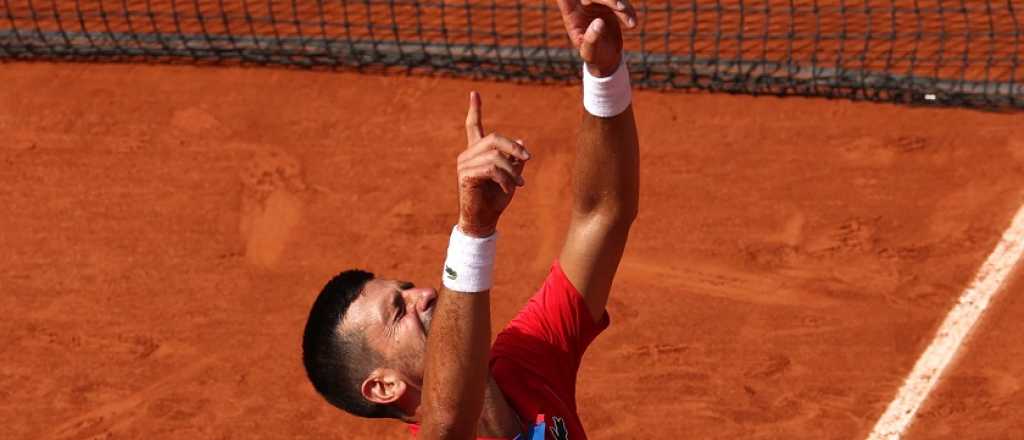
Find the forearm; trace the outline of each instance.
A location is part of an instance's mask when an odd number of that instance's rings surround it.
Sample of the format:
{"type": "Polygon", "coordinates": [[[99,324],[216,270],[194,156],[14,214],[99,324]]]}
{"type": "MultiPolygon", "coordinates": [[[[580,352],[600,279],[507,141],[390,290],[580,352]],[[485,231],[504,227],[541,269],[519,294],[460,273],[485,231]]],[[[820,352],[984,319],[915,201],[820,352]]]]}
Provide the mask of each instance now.
{"type": "Polygon", "coordinates": [[[582,126],[578,137],[577,154],[573,175],[574,215],[578,217],[596,218],[614,222],[631,222],[637,213],[639,194],[639,153],[637,131],[631,105],[625,111],[613,117],[601,118],[584,111],[582,126]]]}
{"type": "Polygon", "coordinates": [[[489,291],[469,294],[454,292],[443,287],[439,293],[427,342],[422,408],[423,413],[421,439],[473,439],[482,408],[487,380],[487,358],[490,340],[490,322],[489,291]]]}
{"type": "Polygon", "coordinates": [[[424,439],[473,439],[483,405],[487,380],[487,358],[490,340],[490,317],[489,300],[496,242],[495,225],[489,221],[478,224],[461,219],[458,226],[452,232],[443,274],[444,287],[440,290],[427,340],[424,385],[422,398],[424,439]]]}
{"type": "Polygon", "coordinates": [[[496,247],[495,229],[501,214],[511,201],[517,187],[525,184],[520,173],[531,156],[522,143],[496,134],[484,135],[479,94],[471,91],[466,121],[467,147],[458,157],[459,223],[452,233],[443,275],[444,287],[439,294],[427,341],[423,392],[421,399],[423,438],[470,439],[474,436],[483,407],[488,376],[488,356],[490,340],[489,292],[491,288],[496,247]]]}

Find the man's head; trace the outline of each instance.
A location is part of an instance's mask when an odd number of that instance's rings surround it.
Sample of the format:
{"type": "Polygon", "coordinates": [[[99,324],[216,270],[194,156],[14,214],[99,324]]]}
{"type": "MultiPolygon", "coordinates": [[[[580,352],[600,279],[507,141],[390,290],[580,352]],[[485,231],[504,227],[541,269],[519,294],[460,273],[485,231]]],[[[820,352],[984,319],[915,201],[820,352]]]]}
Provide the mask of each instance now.
{"type": "Polygon", "coordinates": [[[372,273],[359,270],[349,270],[336,276],[326,284],[313,304],[305,329],[303,343],[303,360],[308,376],[315,388],[328,402],[354,415],[373,418],[405,418],[418,407],[423,378],[423,364],[427,335],[437,294],[433,288],[416,288],[412,283],[394,280],[376,279],[372,273]]]}

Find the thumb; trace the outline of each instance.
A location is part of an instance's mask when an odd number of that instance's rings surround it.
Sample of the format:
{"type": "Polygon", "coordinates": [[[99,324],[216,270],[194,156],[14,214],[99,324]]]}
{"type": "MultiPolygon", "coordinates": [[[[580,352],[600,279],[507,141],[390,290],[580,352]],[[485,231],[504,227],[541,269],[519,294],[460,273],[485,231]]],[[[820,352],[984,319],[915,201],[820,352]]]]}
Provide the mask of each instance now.
{"type": "Polygon", "coordinates": [[[605,24],[602,18],[595,18],[587,28],[583,36],[580,51],[581,58],[588,63],[592,63],[594,60],[596,45],[598,41],[605,29],[605,24]]]}

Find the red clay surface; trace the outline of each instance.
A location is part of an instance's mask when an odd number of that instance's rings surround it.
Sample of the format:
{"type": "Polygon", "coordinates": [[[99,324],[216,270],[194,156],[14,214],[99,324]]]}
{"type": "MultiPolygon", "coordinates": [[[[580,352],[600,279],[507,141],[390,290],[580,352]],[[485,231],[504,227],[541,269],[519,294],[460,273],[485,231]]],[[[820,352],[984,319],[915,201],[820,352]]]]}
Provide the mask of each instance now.
{"type": "MultiPolygon", "coordinates": [[[[0,208],[0,439],[154,439],[405,438],[401,424],[354,419],[319,400],[304,376],[300,359],[301,330],[311,301],[328,277],[353,265],[433,285],[455,214],[454,158],[464,144],[462,122],[468,89],[483,92],[486,129],[524,138],[535,157],[526,173],[527,184],[502,221],[493,326],[501,328],[539,285],[557,251],[567,222],[568,178],[580,108],[577,88],[298,71],[125,65],[8,64],[0,68],[0,208]]],[[[1024,200],[1024,135],[1021,116],[820,100],[637,92],[635,101],[642,142],[642,206],[609,306],[613,324],[588,352],[578,383],[580,412],[591,438],[861,439],[869,432],[944,316],[1024,200]]],[[[912,438],[991,438],[1019,431],[1024,412],[1020,381],[1020,277],[994,308],[912,438]]]]}
{"type": "Polygon", "coordinates": [[[968,347],[960,353],[960,361],[947,372],[945,380],[933,393],[933,399],[922,408],[917,423],[908,434],[908,440],[973,439],[1011,439],[1024,438],[1024,359],[1024,341],[1021,337],[1021,318],[1024,314],[1024,273],[1018,272],[1017,276],[1009,280],[987,317],[976,329],[968,347]]]}

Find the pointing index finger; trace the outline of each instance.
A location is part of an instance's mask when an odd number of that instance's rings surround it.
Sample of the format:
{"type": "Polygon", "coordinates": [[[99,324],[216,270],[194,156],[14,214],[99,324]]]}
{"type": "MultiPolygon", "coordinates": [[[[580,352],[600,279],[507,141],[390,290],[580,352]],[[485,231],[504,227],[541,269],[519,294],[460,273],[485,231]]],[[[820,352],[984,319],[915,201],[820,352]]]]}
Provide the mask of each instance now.
{"type": "Polygon", "coordinates": [[[467,147],[471,147],[482,138],[484,133],[482,124],[481,107],[482,105],[479,93],[471,90],[469,107],[466,119],[467,147]]]}

